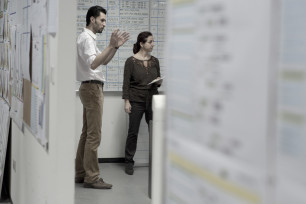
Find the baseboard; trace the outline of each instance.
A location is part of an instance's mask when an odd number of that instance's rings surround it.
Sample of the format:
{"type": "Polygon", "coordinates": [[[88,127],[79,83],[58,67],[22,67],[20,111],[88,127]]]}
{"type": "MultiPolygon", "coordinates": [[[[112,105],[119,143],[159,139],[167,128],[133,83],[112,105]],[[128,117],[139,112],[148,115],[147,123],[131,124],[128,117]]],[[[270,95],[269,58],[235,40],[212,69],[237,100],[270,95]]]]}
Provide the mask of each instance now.
{"type": "Polygon", "coordinates": [[[101,163],[124,163],[125,159],[123,158],[98,158],[98,162],[101,163]]]}

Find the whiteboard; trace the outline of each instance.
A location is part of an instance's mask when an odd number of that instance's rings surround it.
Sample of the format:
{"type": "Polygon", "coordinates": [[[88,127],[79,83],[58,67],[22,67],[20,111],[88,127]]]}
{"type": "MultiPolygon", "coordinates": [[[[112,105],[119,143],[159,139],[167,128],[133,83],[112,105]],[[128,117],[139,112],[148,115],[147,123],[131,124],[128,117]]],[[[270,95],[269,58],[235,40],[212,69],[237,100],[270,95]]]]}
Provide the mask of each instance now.
{"type": "Polygon", "coordinates": [[[122,91],[123,79],[124,65],[127,58],[133,55],[132,48],[133,50],[133,45],[136,41],[138,34],[143,31],[148,31],[152,32],[155,42],[155,46],[153,51],[151,54],[160,60],[161,73],[163,76],[164,64],[163,54],[164,52],[164,46],[166,17],[165,13],[166,9],[166,0],[123,0],[119,1],[115,0],[79,0],[77,6],[77,34],[80,34],[86,25],[86,15],[87,11],[91,6],[98,5],[104,7],[107,11],[106,27],[102,34],[97,34],[97,46],[102,51],[108,45],[110,36],[113,30],[117,28],[130,33],[130,40],[125,43],[117,52],[109,64],[101,68],[105,76],[106,80],[104,87],[104,91],[122,91]]]}

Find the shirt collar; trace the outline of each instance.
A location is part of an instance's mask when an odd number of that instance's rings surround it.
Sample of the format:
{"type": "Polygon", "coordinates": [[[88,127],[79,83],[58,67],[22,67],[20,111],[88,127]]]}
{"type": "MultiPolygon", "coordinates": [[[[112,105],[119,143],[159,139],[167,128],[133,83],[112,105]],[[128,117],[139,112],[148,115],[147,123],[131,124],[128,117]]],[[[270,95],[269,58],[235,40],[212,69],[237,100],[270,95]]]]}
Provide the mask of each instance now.
{"type": "Polygon", "coordinates": [[[95,34],[90,30],[86,28],[85,27],[83,31],[87,32],[94,40],[96,40],[96,36],[97,38],[96,34],[95,34]]]}

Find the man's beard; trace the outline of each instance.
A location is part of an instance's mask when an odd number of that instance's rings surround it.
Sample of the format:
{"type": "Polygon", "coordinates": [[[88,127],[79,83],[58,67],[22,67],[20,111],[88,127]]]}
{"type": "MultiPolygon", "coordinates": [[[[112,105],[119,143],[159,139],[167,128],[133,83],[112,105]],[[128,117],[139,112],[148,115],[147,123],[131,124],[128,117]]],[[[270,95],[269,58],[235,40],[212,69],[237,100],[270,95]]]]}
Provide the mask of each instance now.
{"type": "Polygon", "coordinates": [[[96,25],[95,28],[96,33],[102,33],[104,29],[104,27],[100,29],[99,29],[97,24],[94,25],[96,25]]]}
{"type": "Polygon", "coordinates": [[[97,33],[102,33],[104,29],[105,28],[101,28],[103,29],[97,30],[97,33]]]}

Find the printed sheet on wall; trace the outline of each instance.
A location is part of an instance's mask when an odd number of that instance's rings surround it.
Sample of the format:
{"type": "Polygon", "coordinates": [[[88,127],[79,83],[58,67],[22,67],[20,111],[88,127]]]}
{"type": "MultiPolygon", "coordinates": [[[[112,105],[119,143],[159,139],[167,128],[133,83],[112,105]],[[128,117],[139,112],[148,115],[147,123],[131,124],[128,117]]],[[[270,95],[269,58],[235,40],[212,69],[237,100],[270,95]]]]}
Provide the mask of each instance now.
{"type": "Polygon", "coordinates": [[[305,194],[306,188],[306,180],[305,176],[306,166],[306,119],[305,109],[306,75],[306,60],[305,56],[306,44],[306,26],[303,19],[306,18],[306,1],[302,0],[291,1],[289,0],[281,0],[280,24],[281,30],[279,41],[280,47],[279,51],[280,55],[278,62],[278,76],[277,80],[278,88],[278,98],[276,123],[277,125],[276,135],[277,139],[277,165],[276,180],[278,184],[276,188],[276,204],[297,203],[306,203],[306,198],[305,194]]]}
{"type": "Polygon", "coordinates": [[[169,12],[169,45],[167,75],[167,134],[167,142],[168,156],[166,178],[167,194],[165,204],[179,203],[240,204],[265,204],[266,152],[266,124],[267,96],[268,56],[269,44],[267,40],[269,36],[269,7],[265,0],[254,1],[234,0],[197,0],[172,0],[169,12]]]}
{"type": "Polygon", "coordinates": [[[48,143],[46,123],[47,97],[46,77],[48,73],[46,68],[47,28],[48,0],[24,0],[20,1],[16,0],[6,0],[0,2],[0,70],[1,74],[0,85],[0,92],[2,97],[11,107],[10,115],[18,127],[22,130],[24,125],[30,129],[32,133],[42,145],[46,148],[48,143]]]}

